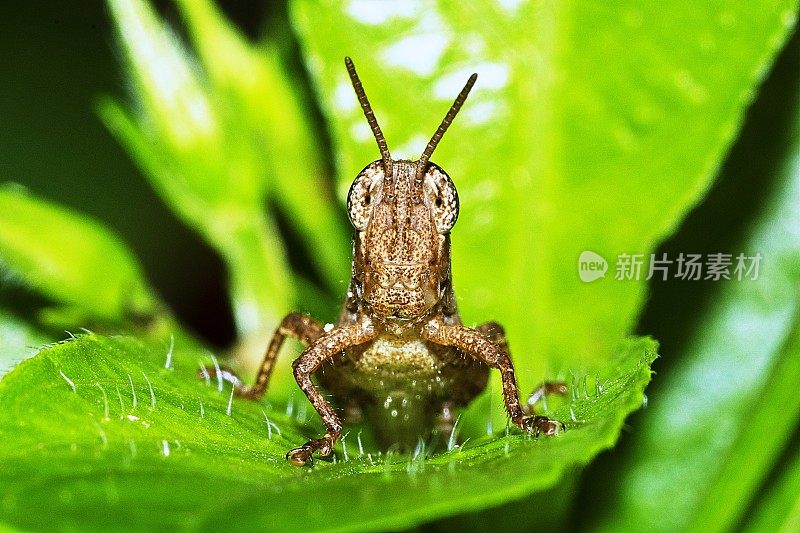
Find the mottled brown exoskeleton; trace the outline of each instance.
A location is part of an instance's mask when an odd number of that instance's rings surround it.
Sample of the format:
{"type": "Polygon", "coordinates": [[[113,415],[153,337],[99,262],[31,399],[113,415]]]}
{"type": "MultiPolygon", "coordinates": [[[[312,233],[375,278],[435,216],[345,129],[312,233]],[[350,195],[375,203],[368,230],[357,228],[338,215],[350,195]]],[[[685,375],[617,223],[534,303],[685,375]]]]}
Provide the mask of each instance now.
{"type": "MultiPolygon", "coordinates": [[[[364,414],[375,423],[377,433],[387,445],[398,442],[401,446],[416,443],[421,430],[437,426],[444,432],[453,426],[455,407],[465,405],[486,387],[490,367],[501,371],[505,408],[512,422],[526,432],[552,434],[562,425],[544,416],[527,416],[520,404],[518,388],[503,329],[493,321],[471,329],[461,323],[451,280],[450,233],[458,217],[459,203],[456,188],[448,175],[429,159],[475,83],[478,74],[472,75],[444,118],[418,161],[393,160],[351,59],[344,58],[355,92],[379,147],[381,158],[365,167],[354,180],[346,200],[349,217],[356,230],[353,242],[352,277],[337,324],[326,328],[309,316],[294,312],[283,319],[269,345],[254,386],[241,386],[236,379],[238,395],[258,399],[266,390],[276,357],[287,335],[298,339],[307,346],[292,366],[296,381],[324,422],[327,434],[288,452],[287,458],[298,467],[311,462],[313,451],[327,457],[342,432],[342,419],[311,378],[316,375],[319,385],[332,394],[346,421],[358,420],[364,414]]],[[[563,392],[563,386],[550,386],[546,392],[563,392]]]]}

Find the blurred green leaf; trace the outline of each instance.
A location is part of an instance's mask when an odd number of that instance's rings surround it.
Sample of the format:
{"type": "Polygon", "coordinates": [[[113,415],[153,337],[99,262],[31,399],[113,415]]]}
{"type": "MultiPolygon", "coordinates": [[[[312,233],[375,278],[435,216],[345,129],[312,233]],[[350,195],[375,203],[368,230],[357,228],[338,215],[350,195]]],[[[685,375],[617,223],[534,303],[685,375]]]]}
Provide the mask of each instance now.
{"type": "Polygon", "coordinates": [[[792,533],[800,530],[800,450],[795,450],[794,455],[775,481],[764,495],[753,508],[753,514],[749,519],[744,530],[750,532],[759,532],[770,531],[780,533],[792,533]]]}
{"type": "MultiPolygon", "coordinates": [[[[241,334],[258,336],[272,329],[280,317],[296,304],[297,288],[289,268],[285,246],[280,237],[274,212],[266,213],[274,200],[285,211],[311,251],[312,263],[329,293],[339,289],[348,272],[348,239],[339,210],[325,191],[323,160],[312,127],[281,58],[272,49],[260,50],[246,42],[208,1],[180,2],[198,53],[197,59],[145,1],[108,1],[125,55],[135,103],[131,110],[108,98],[98,108],[105,123],[126,147],[169,206],[221,253],[229,269],[234,313],[241,334]]],[[[323,291],[316,289],[317,298],[324,298],[323,291]]]]}
{"type": "Polygon", "coordinates": [[[349,275],[350,227],[344,214],[326,183],[327,170],[323,164],[325,153],[320,143],[321,136],[312,123],[309,110],[305,108],[296,81],[273,43],[268,41],[256,47],[247,42],[241,33],[229,23],[210,0],[181,0],[179,3],[211,85],[210,90],[216,91],[241,121],[246,122],[241,127],[254,133],[258,142],[255,149],[261,152],[267,165],[264,175],[272,186],[276,198],[313,252],[309,257],[321,278],[338,294],[344,292],[344,283],[349,275]]]}
{"type": "Polygon", "coordinates": [[[534,440],[514,430],[507,436],[478,438],[432,457],[360,452],[352,434],[346,441],[348,453],[339,445],[336,463],[316,462],[314,469],[297,469],[284,460],[285,451],[322,430],[316,422],[312,427],[260,403],[231,399],[230,385],[197,379],[198,361],[207,360],[207,354],[177,342],[172,346],[129,338],[88,335],[47,349],[17,367],[0,382],[0,463],[0,521],[25,529],[51,528],[53,515],[65,529],[219,529],[235,523],[238,528],[283,531],[398,529],[426,520],[509,501],[554,485],[562,475],[615,443],[625,417],[640,406],[657,345],[647,338],[626,340],[607,369],[574,387],[572,401],[551,413],[566,421],[569,429],[557,437],[534,440]],[[459,487],[442,498],[444,487],[459,487]]]}
{"type": "Polygon", "coordinates": [[[283,247],[280,242],[274,221],[262,215],[266,186],[259,153],[252,143],[253,139],[225,114],[221,104],[207,90],[202,77],[184,47],[170,29],[158,19],[148,3],[139,0],[131,2],[109,1],[126,57],[137,104],[136,113],[128,112],[117,102],[108,99],[101,103],[100,113],[109,128],[126,146],[154,186],[171,208],[221,252],[229,268],[231,291],[236,321],[241,333],[253,333],[268,329],[292,302],[293,288],[283,247]]]}
{"type": "Polygon", "coordinates": [[[670,356],[676,362],[663,386],[638,421],[611,500],[602,506],[603,524],[607,530],[617,530],[619,524],[637,524],[637,528],[666,531],[697,529],[705,531],[727,531],[745,517],[757,488],[762,484],[800,420],[800,365],[800,242],[800,135],[800,115],[795,116],[788,135],[793,145],[775,172],[775,186],[739,249],[762,256],[758,279],[722,283],[682,352],[670,356]]]}
{"type": "Polygon", "coordinates": [[[17,364],[38,352],[41,346],[53,340],[50,336],[38,329],[28,322],[0,308],[0,379],[17,364]]]}
{"type": "Polygon", "coordinates": [[[433,157],[453,177],[461,196],[461,215],[453,236],[453,271],[462,312],[468,324],[495,318],[506,326],[524,390],[542,379],[542,365],[571,366],[577,361],[603,361],[632,326],[642,303],[646,285],[647,261],[639,281],[615,281],[614,262],[619,253],[648,255],[704,194],[741,122],[743,112],[795,21],[795,0],[772,0],[763,2],[679,3],[603,2],[455,2],[378,4],[370,1],[293,2],[292,14],[333,131],[341,196],[359,170],[379,155],[352,91],[341,58],[352,56],[395,157],[416,159],[470,73],[479,73],[478,83],[433,157]],[[611,263],[605,279],[583,284],[577,275],[577,259],[583,250],[595,251],[611,263]]]}
{"type": "Polygon", "coordinates": [[[739,421],[740,432],[729,451],[728,458],[715,476],[707,492],[699,499],[695,521],[689,525],[692,531],[729,531],[741,520],[746,518],[746,512],[759,487],[780,455],[800,420],[800,398],[797,393],[800,387],[800,320],[796,320],[793,329],[781,350],[761,391],[762,396],[752,398],[754,402],[739,421]],[[754,441],[752,432],[759,430],[761,421],[770,421],[764,432],[758,432],[757,445],[754,441]],[[752,425],[746,422],[753,421],[752,425]]]}
{"type": "Polygon", "coordinates": [[[30,196],[13,187],[0,187],[0,265],[21,281],[47,297],[73,310],[82,316],[114,321],[148,315],[156,311],[156,300],[148,285],[136,260],[119,238],[96,222],[87,217],[30,196]]]}

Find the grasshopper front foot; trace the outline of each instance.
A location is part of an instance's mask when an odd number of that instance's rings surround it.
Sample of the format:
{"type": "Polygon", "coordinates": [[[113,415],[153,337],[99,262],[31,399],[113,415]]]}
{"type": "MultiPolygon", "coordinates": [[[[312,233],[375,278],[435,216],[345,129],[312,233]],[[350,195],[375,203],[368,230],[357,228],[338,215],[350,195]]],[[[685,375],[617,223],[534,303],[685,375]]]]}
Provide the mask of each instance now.
{"type": "Polygon", "coordinates": [[[546,396],[553,394],[563,396],[569,392],[566,384],[562,382],[543,382],[530,396],[523,410],[528,415],[516,423],[522,430],[537,436],[541,435],[550,436],[565,430],[565,426],[562,422],[548,418],[548,417],[535,414],[535,405],[546,396]]]}
{"type": "Polygon", "coordinates": [[[548,418],[545,416],[535,415],[533,416],[525,417],[514,423],[524,431],[533,434],[536,438],[540,435],[551,436],[565,430],[565,426],[562,422],[548,418]]]}
{"type": "Polygon", "coordinates": [[[293,449],[286,453],[286,458],[295,466],[301,467],[307,465],[313,465],[313,452],[318,451],[319,455],[325,457],[330,456],[333,450],[333,447],[339,435],[335,434],[327,433],[323,438],[310,440],[300,447],[293,449]]]}

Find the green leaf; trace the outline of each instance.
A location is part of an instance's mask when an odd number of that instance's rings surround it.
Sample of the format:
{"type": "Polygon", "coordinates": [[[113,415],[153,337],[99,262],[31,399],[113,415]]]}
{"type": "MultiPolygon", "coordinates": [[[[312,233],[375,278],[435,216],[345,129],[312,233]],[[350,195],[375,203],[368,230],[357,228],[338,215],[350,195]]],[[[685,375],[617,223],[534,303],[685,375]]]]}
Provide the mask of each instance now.
{"type": "MultiPolygon", "coordinates": [[[[614,492],[603,507],[602,526],[607,530],[617,530],[620,522],[653,531],[695,530],[728,532],[747,517],[755,493],[767,477],[800,420],[800,368],[797,363],[800,353],[800,234],[796,231],[800,224],[800,115],[795,102],[787,107],[785,98],[780,98],[780,112],[793,111],[788,129],[789,150],[776,152],[780,164],[766,163],[774,174],[768,196],[739,249],[751,255],[760,254],[762,258],[758,279],[721,283],[683,350],[669,356],[676,362],[648,409],[637,421],[637,430],[628,442],[630,455],[623,460],[614,492]]],[[[742,179],[752,180],[752,169],[744,169],[742,179]]],[[[776,127],[775,119],[763,122],[771,129],[776,127]]],[[[750,151],[748,157],[760,155],[757,149],[750,151]]],[[[796,69],[789,78],[796,83],[796,69]]]]}
{"type": "Polygon", "coordinates": [[[430,4],[397,3],[391,7],[367,1],[337,2],[294,2],[292,12],[326,115],[331,121],[342,198],[352,178],[379,154],[352,91],[341,58],[352,56],[395,157],[416,159],[470,73],[479,73],[478,84],[433,157],[453,178],[461,196],[461,217],[453,232],[453,271],[463,316],[469,324],[497,318],[507,329],[524,390],[541,380],[543,366],[605,360],[617,342],[631,329],[644,299],[647,261],[639,281],[615,281],[614,261],[620,253],[649,255],[707,190],[766,69],[795,22],[795,0],[758,2],[685,3],[599,2],[438,2],[430,4]],[[611,263],[606,278],[583,284],[577,274],[577,258],[585,250],[597,252],[611,263]]]}
{"type": "Polygon", "coordinates": [[[16,278],[52,300],[69,307],[81,316],[116,321],[139,316],[146,316],[156,311],[156,300],[143,276],[142,271],[134,257],[117,236],[87,217],[28,195],[13,187],[0,187],[0,264],[16,278]]]}
{"type": "Polygon", "coordinates": [[[554,485],[563,473],[589,461],[597,452],[614,445],[626,415],[641,405],[643,389],[650,380],[649,365],[655,356],[655,342],[643,338],[624,341],[608,369],[574,384],[572,401],[551,413],[566,421],[569,429],[557,437],[534,440],[513,430],[508,436],[478,438],[431,457],[359,452],[354,434],[347,439],[347,457],[340,445],[333,463],[317,461],[313,469],[297,469],[284,460],[285,451],[322,430],[316,420],[309,426],[265,404],[230,398],[230,384],[207,383],[197,377],[198,364],[206,355],[177,342],[174,347],[129,338],[88,335],[47,349],[17,367],[0,382],[0,464],[0,521],[25,529],[52,528],[54,515],[64,529],[215,529],[231,526],[263,530],[398,529],[437,517],[509,501],[554,485]]]}

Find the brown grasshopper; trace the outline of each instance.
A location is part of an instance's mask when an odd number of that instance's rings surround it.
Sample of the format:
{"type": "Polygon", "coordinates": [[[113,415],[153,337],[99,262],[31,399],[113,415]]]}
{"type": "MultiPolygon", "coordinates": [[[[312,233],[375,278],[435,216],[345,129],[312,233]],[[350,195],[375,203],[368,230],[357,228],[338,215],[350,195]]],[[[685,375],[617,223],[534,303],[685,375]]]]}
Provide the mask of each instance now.
{"type": "MultiPolygon", "coordinates": [[[[505,409],[513,423],[528,433],[553,435],[562,424],[543,416],[528,416],[520,404],[518,387],[503,328],[493,321],[473,329],[462,325],[452,285],[449,234],[460,212],[456,188],[448,175],[429,158],[462,106],[478,75],[472,74],[417,161],[393,159],[351,59],[344,60],[356,94],[380,150],[381,158],[365,167],[355,179],[346,198],[349,217],[356,230],[353,242],[352,276],[337,324],[327,328],[311,317],[295,312],[284,317],[269,344],[254,386],[244,386],[231,374],[224,372],[236,385],[239,396],[258,400],[266,390],[279,351],[286,337],[296,338],[307,347],[292,365],[295,379],[323,421],[328,432],[321,438],[313,439],[287,453],[287,458],[298,467],[311,462],[313,451],[328,457],[342,432],[342,419],[311,378],[315,373],[320,386],[331,393],[350,423],[364,415],[378,423],[376,430],[385,443],[414,444],[421,430],[437,424],[442,432],[454,427],[454,407],[465,405],[486,387],[490,367],[501,371],[505,409]]],[[[564,385],[548,384],[540,391],[564,393],[564,385]]]]}

